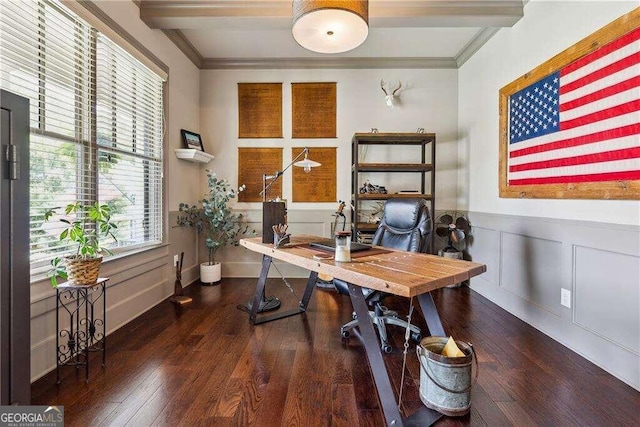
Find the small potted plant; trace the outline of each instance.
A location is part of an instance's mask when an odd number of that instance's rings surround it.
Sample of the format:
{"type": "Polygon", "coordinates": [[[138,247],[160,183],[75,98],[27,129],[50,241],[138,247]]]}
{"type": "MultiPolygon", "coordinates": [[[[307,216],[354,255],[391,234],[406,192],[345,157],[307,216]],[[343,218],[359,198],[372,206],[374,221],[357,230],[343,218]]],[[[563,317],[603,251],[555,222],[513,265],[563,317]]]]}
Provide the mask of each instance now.
{"type": "MultiPolygon", "coordinates": [[[[117,241],[112,231],[118,226],[111,219],[111,208],[107,205],[97,203],[88,205],[78,202],[66,205],[64,213],[67,216],[75,216],[75,220],[60,217],[60,221],[66,225],[59,237],[59,241],[65,241],[70,245],[76,247],[75,253],[64,258],[56,257],[51,261],[52,267],[49,273],[52,286],[57,287],[57,277],[65,278],[72,285],[91,285],[97,282],[102,261],[102,254],[111,252],[100,245],[99,236],[110,237],[117,241]]],[[[48,222],[60,207],[56,207],[45,211],[44,220],[48,222]]]]}
{"type": "Polygon", "coordinates": [[[218,251],[227,245],[238,246],[241,237],[247,235],[256,235],[255,230],[251,229],[245,224],[243,215],[232,211],[228,204],[237,194],[245,189],[244,185],[239,187],[237,191],[232,188],[226,179],[218,179],[214,173],[208,173],[208,183],[209,191],[207,197],[198,202],[200,206],[191,205],[184,203],[180,203],[179,208],[178,225],[191,227],[195,228],[198,234],[203,236],[208,255],[208,262],[200,264],[200,280],[204,283],[218,283],[221,279],[221,264],[215,258],[218,251]]]}

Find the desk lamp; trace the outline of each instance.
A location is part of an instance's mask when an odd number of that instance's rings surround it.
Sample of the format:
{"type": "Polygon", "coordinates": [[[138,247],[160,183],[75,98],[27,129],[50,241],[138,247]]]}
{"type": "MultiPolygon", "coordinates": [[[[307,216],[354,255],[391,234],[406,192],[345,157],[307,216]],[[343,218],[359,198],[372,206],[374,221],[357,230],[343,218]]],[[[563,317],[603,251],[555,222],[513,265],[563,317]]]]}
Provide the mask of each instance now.
{"type": "Polygon", "coordinates": [[[309,173],[311,170],[311,168],[321,166],[321,163],[313,161],[308,158],[308,154],[309,150],[307,146],[301,152],[281,171],[276,171],[273,175],[269,175],[263,174],[263,189],[260,194],[263,196],[263,202],[267,202],[268,191],[271,186],[276,182],[279,177],[283,175],[285,171],[289,169],[292,166],[303,167],[305,173],[309,173]],[[304,155],[304,159],[300,161],[297,160],[304,155]],[[271,181],[267,183],[268,179],[271,181]]]}
{"type": "Polygon", "coordinates": [[[263,224],[262,243],[273,243],[274,234],[272,228],[274,225],[285,224],[286,209],[284,201],[268,201],[268,191],[271,187],[278,179],[287,170],[292,166],[303,167],[305,173],[309,173],[313,167],[321,166],[321,163],[308,159],[309,148],[305,147],[282,171],[277,171],[272,175],[263,174],[263,189],[260,194],[263,196],[263,224]],[[304,160],[299,159],[304,155],[304,160]]]}
{"type": "MultiPolygon", "coordinates": [[[[309,148],[305,147],[283,170],[277,171],[272,175],[263,174],[263,189],[260,194],[263,196],[263,214],[262,243],[274,243],[274,236],[273,225],[286,224],[286,209],[285,202],[281,201],[268,201],[268,190],[286,170],[293,166],[304,168],[304,173],[309,173],[313,167],[321,166],[321,163],[308,159],[309,148]],[[304,155],[304,160],[299,159],[304,155]]],[[[281,303],[279,299],[273,296],[268,298],[263,294],[257,313],[278,309],[281,303]]],[[[251,301],[246,305],[250,312],[252,303],[251,301]]]]}

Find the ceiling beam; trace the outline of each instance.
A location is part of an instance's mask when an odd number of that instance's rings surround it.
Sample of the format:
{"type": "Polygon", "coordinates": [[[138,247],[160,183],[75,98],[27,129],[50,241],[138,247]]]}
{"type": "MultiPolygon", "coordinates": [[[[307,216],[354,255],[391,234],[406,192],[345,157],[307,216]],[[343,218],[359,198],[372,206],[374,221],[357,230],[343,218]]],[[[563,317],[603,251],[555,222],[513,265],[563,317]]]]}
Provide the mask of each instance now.
{"type": "MultiPolygon", "coordinates": [[[[441,27],[500,27],[511,26],[523,16],[523,1],[517,0],[370,0],[369,6],[370,26],[375,27],[422,27],[426,26],[441,27]]],[[[140,17],[150,28],[161,29],[182,29],[215,23],[218,28],[223,27],[228,18],[268,18],[279,25],[291,26],[292,0],[233,1],[226,0],[140,0],[140,17]],[[190,19],[198,18],[199,23],[190,19]]]]}

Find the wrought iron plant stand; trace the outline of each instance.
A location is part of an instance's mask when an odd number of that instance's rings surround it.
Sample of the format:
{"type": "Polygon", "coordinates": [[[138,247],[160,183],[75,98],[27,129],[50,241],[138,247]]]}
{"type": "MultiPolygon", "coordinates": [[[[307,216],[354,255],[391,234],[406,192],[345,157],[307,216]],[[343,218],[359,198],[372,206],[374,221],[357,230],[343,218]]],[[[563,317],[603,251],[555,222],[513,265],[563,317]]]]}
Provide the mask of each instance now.
{"type": "Polygon", "coordinates": [[[85,367],[85,381],[89,382],[89,356],[91,352],[102,352],[102,367],[106,365],[106,284],[109,278],[100,278],[94,285],[72,285],[68,283],[59,284],[56,288],[56,383],[60,385],[60,366],[66,366],[85,367]],[[68,324],[65,322],[61,324],[60,317],[68,318],[68,324]],[[102,305],[101,312],[95,310],[102,305]]]}

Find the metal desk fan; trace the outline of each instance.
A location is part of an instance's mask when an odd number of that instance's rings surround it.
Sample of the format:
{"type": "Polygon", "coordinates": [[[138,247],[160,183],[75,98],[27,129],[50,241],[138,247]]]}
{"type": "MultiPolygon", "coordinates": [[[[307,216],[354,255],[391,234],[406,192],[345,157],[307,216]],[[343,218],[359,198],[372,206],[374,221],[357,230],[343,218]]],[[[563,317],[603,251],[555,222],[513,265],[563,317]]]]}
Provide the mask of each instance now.
{"type": "Polygon", "coordinates": [[[436,228],[436,233],[439,237],[447,239],[447,244],[440,254],[445,257],[459,259],[463,259],[463,251],[466,245],[465,242],[470,233],[470,225],[468,220],[463,216],[458,214],[454,221],[453,215],[446,213],[438,217],[438,223],[443,225],[436,228]]]}
{"type": "MultiPolygon", "coordinates": [[[[463,252],[466,246],[466,242],[470,235],[470,225],[468,220],[462,215],[456,215],[455,221],[453,215],[446,213],[439,217],[438,222],[441,226],[436,228],[436,235],[447,240],[447,244],[438,254],[443,257],[464,260],[463,252]]],[[[460,287],[462,283],[451,285],[446,287],[450,288],[455,288],[460,287]]]]}

